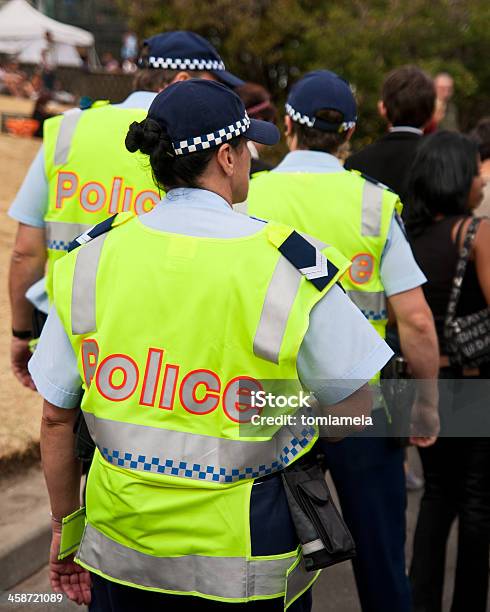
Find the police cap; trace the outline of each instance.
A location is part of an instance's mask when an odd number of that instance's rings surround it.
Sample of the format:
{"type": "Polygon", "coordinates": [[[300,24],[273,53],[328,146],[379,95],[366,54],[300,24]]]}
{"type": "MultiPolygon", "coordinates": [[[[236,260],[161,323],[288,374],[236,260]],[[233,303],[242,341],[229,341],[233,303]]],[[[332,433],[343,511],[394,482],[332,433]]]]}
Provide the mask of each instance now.
{"type": "Polygon", "coordinates": [[[286,103],[286,111],[293,121],[326,132],[342,132],[354,127],[357,120],[357,108],[354,96],[351,90],[349,83],[331,71],[325,70],[317,70],[307,74],[298,81],[292,88],[286,103]],[[328,109],[339,112],[343,116],[341,123],[330,123],[318,117],[317,112],[328,109]]]}
{"type": "Polygon", "coordinates": [[[220,81],[232,88],[244,85],[243,81],[226,70],[225,65],[215,48],[203,37],[193,32],[187,31],[173,31],[153,36],[143,42],[143,54],[138,63],[140,67],[146,68],[191,71],[206,71],[211,73],[220,81]]]}
{"type": "Polygon", "coordinates": [[[267,145],[274,145],[279,141],[280,135],[276,126],[271,123],[249,118],[240,97],[225,86],[217,82],[200,79],[191,79],[172,84],[157,95],[149,109],[148,116],[163,126],[171,139],[175,155],[182,155],[198,151],[217,147],[235,137],[242,135],[251,140],[267,145]]]}

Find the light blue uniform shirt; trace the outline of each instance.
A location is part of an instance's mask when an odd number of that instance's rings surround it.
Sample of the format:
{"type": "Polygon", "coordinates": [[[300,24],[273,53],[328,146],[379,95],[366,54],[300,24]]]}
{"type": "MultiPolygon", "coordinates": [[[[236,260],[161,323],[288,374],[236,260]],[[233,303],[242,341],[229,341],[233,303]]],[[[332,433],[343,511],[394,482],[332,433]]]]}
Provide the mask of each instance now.
{"type": "MultiPolygon", "coordinates": [[[[8,211],[10,217],[19,222],[33,227],[44,228],[45,224],[44,219],[48,205],[49,188],[45,170],[44,155],[44,147],[41,146],[29,169],[17,194],[8,211]]],[[[148,109],[157,93],[138,91],[131,94],[121,104],[114,104],[114,107],[123,109],[136,108],[148,109]]],[[[27,290],[26,297],[39,309],[47,314],[48,308],[48,300],[45,288],[45,280],[41,279],[27,290]]]]}
{"type": "MultiPolygon", "coordinates": [[[[356,307],[336,284],[317,304],[311,312],[309,327],[299,351],[297,362],[297,371],[305,387],[316,394],[320,402],[327,404],[336,403],[348,396],[373,377],[392,356],[392,352],[356,307]]],[[[263,223],[233,211],[222,197],[209,191],[185,188],[171,190],[163,200],[150,212],[138,217],[144,224],[157,230],[194,236],[225,239],[251,235],[263,229],[263,223]]],[[[29,370],[40,394],[47,400],[58,407],[69,408],[76,407],[81,396],[81,382],[74,350],[53,306],[43,331],[37,348],[29,363],[29,370]]]]}
{"type": "MultiPolygon", "coordinates": [[[[380,275],[387,297],[418,287],[425,283],[427,279],[416,263],[409,244],[395,217],[393,217],[380,264],[380,275]]],[[[289,152],[282,161],[272,172],[280,172],[325,173],[340,172],[346,172],[339,160],[335,156],[322,152],[303,150],[289,152]]]]}

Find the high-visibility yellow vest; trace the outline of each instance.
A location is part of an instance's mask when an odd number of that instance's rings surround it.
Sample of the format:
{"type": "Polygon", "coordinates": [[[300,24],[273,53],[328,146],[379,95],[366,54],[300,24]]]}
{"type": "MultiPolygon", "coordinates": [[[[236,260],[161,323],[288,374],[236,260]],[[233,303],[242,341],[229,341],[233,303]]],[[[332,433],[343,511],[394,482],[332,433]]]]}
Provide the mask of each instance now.
{"type": "Polygon", "coordinates": [[[105,104],[82,111],[76,108],[46,121],[44,125],[44,140],[45,170],[49,188],[48,206],[45,217],[47,256],[46,286],[49,299],[52,300],[52,269],[54,261],[65,253],[68,245],[74,238],[108,217],[121,211],[133,211],[139,214],[149,210],[161,199],[153,181],[148,163],[142,155],[129,153],[125,147],[125,138],[130,124],[134,121],[141,121],[148,113],[143,109],[124,109],[105,104]]]}
{"type": "Polygon", "coordinates": [[[351,260],[352,265],[342,279],[342,284],[349,296],[384,339],[387,320],[386,296],[380,274],[380,265],[394,211],[401,213],[402,206],[397,195],[382,185],[367,179],[356,172],[341,171],[333,173],[267,172],[258,174],[251,180],[247,208],[248,214],[265,219],[270,219],[290,225],[336,247],[351,260]]]}
{"type": "Polygon", "coordinates": [[[86,488],[87,526],[75,560],[84,567],[114,581],[139,588],[233,602],[284,597],[285,609],[312,584],[318,574],[306,572],[299,550],[263,557],[251,555],[249,504],[254,479],[279,470],[309,451],[319,435],[315,425],[295,424],[254,429],[250,422],[257,409],[251,405],[251,392],[283,382],[297,390],[300,385],[296,369],[297,354],[308,325],[310,310],[348,268],[349,262],[334,249],[323,244],[323,254],[310,246],[319,266],[299,270],[288,261],[284,244],[304,240],[288,227],[270,223],[254,235],[232,239],[201,238],[157,231],[144,225],[138,217],[116,216],[112,229],[71,252],[55,264],[54,302],[75,351],[84,389],[82,411],[97,448],[86,488]]]}

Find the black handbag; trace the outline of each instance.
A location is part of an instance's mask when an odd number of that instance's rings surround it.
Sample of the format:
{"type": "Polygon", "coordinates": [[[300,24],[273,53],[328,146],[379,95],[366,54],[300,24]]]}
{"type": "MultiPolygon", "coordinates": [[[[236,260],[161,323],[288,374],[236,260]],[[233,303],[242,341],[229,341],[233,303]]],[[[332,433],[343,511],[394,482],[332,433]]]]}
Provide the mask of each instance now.
{"type": "Polygon", "coordinates": [[[482,364],[490,362],[490,306],[477,312],[463,316],[456,316],[457,308],[461,293],[461,288],[473,242],[481,219],[475,217],[469,225],[459,257],[451,291],[444,326],[444,335],[446,343],[446,350],[451,366],[457,366],[478,367],[482,364]]]}

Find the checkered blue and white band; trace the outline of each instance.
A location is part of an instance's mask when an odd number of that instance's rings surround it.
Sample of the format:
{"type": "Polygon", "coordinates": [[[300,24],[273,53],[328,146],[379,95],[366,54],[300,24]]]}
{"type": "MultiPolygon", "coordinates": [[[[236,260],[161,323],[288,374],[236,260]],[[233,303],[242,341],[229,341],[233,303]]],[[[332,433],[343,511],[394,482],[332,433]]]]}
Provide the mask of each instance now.
{"type": "Polygon", "coordinates": [[[150,56],[149,55],[148,60],[149,65],[154,68],[169,69],[194,70],[212,70],[216,71],[225,70],[225,66],[223,62],[218,60],[209,60],[193,58],[170,58],[150,56]]]}
{"type": "MultiPolygon", "coordinates": [[[[302,114],[294,109],[290,104],[286,103],[285,107],[287,114],[291,117],[293,121],[309,127],[314,127],[316,119],[315,117],[311,118],[308,116],[302,114]]],[[[339,132],[342,132],[352,128],[356,125],[356,122],[352,121],[348,122],[342,122],[339,126],[339,132]]]]}
{"type": "Polygon", "coordinates": [[[246,112],[244,117],[240,120],[217,131],[185,140],[173,142],[172,145],[174,149],[175,155],[181,155],[215,147],[220,145],[227,141],[239,136],[246,132],[250,126],[250,119],[246,112]]]}

